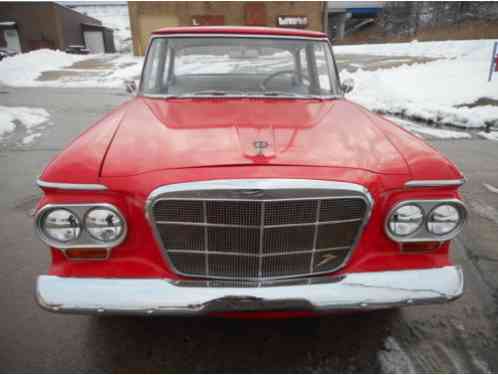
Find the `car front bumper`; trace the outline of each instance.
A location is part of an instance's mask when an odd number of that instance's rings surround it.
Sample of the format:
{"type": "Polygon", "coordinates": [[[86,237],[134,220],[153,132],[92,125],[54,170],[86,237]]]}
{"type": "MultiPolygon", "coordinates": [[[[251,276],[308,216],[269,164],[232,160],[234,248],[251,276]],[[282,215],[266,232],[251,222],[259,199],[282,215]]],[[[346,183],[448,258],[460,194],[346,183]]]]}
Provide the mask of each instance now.
{"type": "Polygon", "coordinates": [[[309,311],[321,313],[349,310],[364,310],[420,304],[441,303],[458,298],[463,292],[463,274],[460,267],[449,266],[440,268],[396,271],[352,273],[336,277],[323,277],[269,284],[252,287],[228,287],[210,284],[206,281],[186,282],[161,279],[140,279],[72,278],[43,275],[38,277],[36,289],[36,298],[41,307],[53,312],[155,315],[201,315],[211,313],[242,311],[309,311]]]}

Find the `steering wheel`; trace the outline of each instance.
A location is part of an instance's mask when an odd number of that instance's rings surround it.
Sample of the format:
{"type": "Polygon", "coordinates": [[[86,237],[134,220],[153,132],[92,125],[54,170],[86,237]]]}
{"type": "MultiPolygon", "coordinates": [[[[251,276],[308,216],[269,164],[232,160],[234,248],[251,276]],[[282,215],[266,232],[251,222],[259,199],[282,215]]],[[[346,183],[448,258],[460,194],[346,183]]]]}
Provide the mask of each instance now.
{"type": "MultiPolygon", "coordinates": [[[[263,80],[260,84],[260,87],[262,91],[267,91],[267,84],[272,80],[277,77],[281,75],[287,74],[291,74],[295,80],[296,76],[294,70],[281,70],[283,71],[278,71],[273,73],[269,75],[265,78],[263,80]]],[[[307,80],[310,81],[309,77],[303,74],[302,77],[307,80]]]]}

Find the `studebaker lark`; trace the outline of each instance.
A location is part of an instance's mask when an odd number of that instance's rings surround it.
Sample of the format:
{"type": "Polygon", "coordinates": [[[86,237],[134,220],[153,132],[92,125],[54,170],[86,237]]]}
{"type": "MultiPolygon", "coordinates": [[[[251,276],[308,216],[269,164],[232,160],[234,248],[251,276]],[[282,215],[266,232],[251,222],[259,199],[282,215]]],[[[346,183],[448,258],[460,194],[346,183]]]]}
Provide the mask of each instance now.
{"type": "Polygon", "coordinates": [[[241,27],[188,27],[160,29],[152,34],[137,93],[78,137],[46,167],[37,182],[44,193],[36,208],[35,231],[50,249],[52,260],[47,274],[37,277],[36,299],[43,308],[56,312],[110,314],[279,316],[308,315],[447,302],[463,294],[463,271],[450,260],[450,244],[465,223],[466,210],[458,191],[465,179],[455,165],[422,140],[384,118],[344,98],[331,45],[324,33],[303,30],[241,27]]]}

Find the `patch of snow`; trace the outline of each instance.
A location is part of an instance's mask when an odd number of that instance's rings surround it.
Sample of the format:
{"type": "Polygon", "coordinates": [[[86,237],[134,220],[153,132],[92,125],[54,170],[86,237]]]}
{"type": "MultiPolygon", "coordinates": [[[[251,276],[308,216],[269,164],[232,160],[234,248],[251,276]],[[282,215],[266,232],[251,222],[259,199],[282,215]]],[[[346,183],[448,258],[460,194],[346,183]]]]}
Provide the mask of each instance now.
{"type": "MultiPolygon", "coordinates": [[[[472,107],[461,106],[485,97],[498,100],[498,78],[487,83],[492,45],[492,41],[472,41],[472,43],[448,42],[441,43],[441,48],[457,43],[458,47],[454,51],[450,49],[446,55],[457,54],[454,58],[434,61],[420,64],[404,65],[397,67],[372,71],[359,70],[353,73],[343,70],[341,74],[342,79],[351,78],[354,82],[353,90],[347,94],[348,98],[359,103],[371,110],[392,114],[401,114],[405,116],[433,122],[468,128],[483,128],[487,122],[492,122],[498,120],[498,106],[489,105],[472,107]]],[[[410,43],[415,53],[421,43],[410,43]]],[[[418,54],[423,55],[428,52],[423,48],[418,54]]],[[[444,55],[445,51],[439,51],[444,55]]]]}
{"type": "Polygon", "coordinates": [[[498,188],[486,183],[483,183],[483,185],[487,190],[491,192],[496,193],[498,194],[498,188]]]}
{"type": "MultiPolygon", "coordinates": [[[[483,46],[493,45],[494,40],[466,40],[464,41],[445,41],[423,42],[414,41],[407,43],[397,43],[375,44],[333,46],[334,52],[339,55],[344,54],[359,54],[363,55],[416,57],[437,58],[455,58],[463,56],[483,48],[483,46]]],[[[491,57],[491,48],[488,54],[488,61],[491,57]]]]}
{"type": "Polygon", "coordinates": [[[488,133],[483,131],[478,133],[480,136],[489,140],[498,141],[498,131],[492,131],[488,133]]]}
{"type": "Polygon", "coordinates": [[[123,80],[132,80],[140,76],[144,59],[144,57],[128,55],[123,55],[113,62],[117,66],[113,70],[111,75],[108,78],[108,87],[123,87],[123,80]]]}
{"type": "Polygon", "coordinates": [[[69,54],[56,50],[43,49],[17,55],[3,59],[0,63],[0,82],[6,85],[17,86],[36,86],[35,80],[45,71],[60,69],[71,65],[79,61],[93,57],[92,55],[81,55],[69,54]]]}
{"type": "Polygon", "coordinates": [[[381,367],[383,373],[394,373],[398,374],[405,373],[417,373],[417,372],[413,363],[405,351],[401,347],[394,337],[390,336],[385,339],[385,350],[380,351],[377,355],[380,363],[381,367]]]}
{"type": "Polygon", "coordinates": [[[8,133],[13,132],[15,129],[15,122],[14,124],[15,118],[9,113],[7,113],[2,111],[2,107],[0,107],[0,141],[4,135],[8,133]]]}
{"type": "Polygon", "coordinates": [[[107,5],[103,4],[101,5],[92,5],[80,6],[73,8],[78,12],[83,13],[102,22],[104,26],[109,27],[114,30],[114,39],[116,50],[119,52],[130,52],[132,48],[132,43],[128,9],[128,5],[107,5]]]}
{"type": "Polygon", "coordinates": [[[486,362],[480,358],[478,356],[474,351],[470,351],[469,353],[471,357],[471,360],[474,365],[480,372],[485,374],[489,374],[493,373],[486,362]]]}
{"type": "Polygon", "coordinates": [[[134,79],[140,75],[144,57],[137,57],[127,54],[83,55],[77,55],[45,49],[31,52],[4,59],[0,63],[0,82],[10,86],[25,87],[79,87],[122,88],[124,80],[134,79]],[[104,64],[110,64],[110,68],[88,69],[77,69],[67,68],[75,63],[90,59],[97,59],[102,60],[104,64]],[[60,78],[53,80],[36,80],[44,71],[57,71],[61,72],[60,78]],[[68,73],[78,73],[76,74],[63,74],[68,73]]]}
{"type": "Polygon", "coordinates": [[[426,135],[437,138],[444,139],[470,139],[472,138],[471,134],[466,132],[443,129],[428,126],[424,126],[416,124],[410,121],[391,116],[383,116],[391,121],[404,128],[419,135],[421,134],[426,135]]]}
{"type": "Polygon", "coordinates": [[[32,134],[25,136],[22,140],[22,144],[26,145],[31,143],[43,134],[39,133],[32,133],[32,134]]]}
{"type": "Polygon", "coordinates": [[[470,202],[470,205],[473,211],[474,211],[480,216],[493,222],[498,225],[498,210],[491,206],[487,205],[487,204],[480,201],[474,200],[470,202]]]}
{"type": "Polygon", "coordinates": [[[21,126],[26,133],[22,143],[26,144],[30,143],[40,135],[39,130],[43,129],[48,123],[50,116],[46,110],[42,108],[16,107],[10,107],[0,106],[0,141],[7,135],[15,130],[17,125],[21,126]]]}

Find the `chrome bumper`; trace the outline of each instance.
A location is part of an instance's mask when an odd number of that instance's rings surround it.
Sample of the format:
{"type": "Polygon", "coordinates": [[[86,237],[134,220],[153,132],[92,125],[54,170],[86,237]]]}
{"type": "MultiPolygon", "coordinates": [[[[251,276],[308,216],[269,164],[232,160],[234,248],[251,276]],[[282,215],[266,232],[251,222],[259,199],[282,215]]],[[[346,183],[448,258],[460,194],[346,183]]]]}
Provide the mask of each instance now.
{"type": "Polygon", "coordinates": [[[93,278],[69,278],[42,275],[37,278],[36,297],[41,307],[53,312],[86,313],[181,315],[199,315],[214,312],[243,311],[290,311],[295,310],[321,312],[331,312],[343,310],[363,310],[419,304],[440,303],[458,298],[463,292],[463,273],[459,267],[448,266],[440,268],[417,270],[353,273],[338,277],[323,277],[256,287],[223,287],[203,285],[199,282],[187,283],[162,279],[115,279],[93,278]]]}

